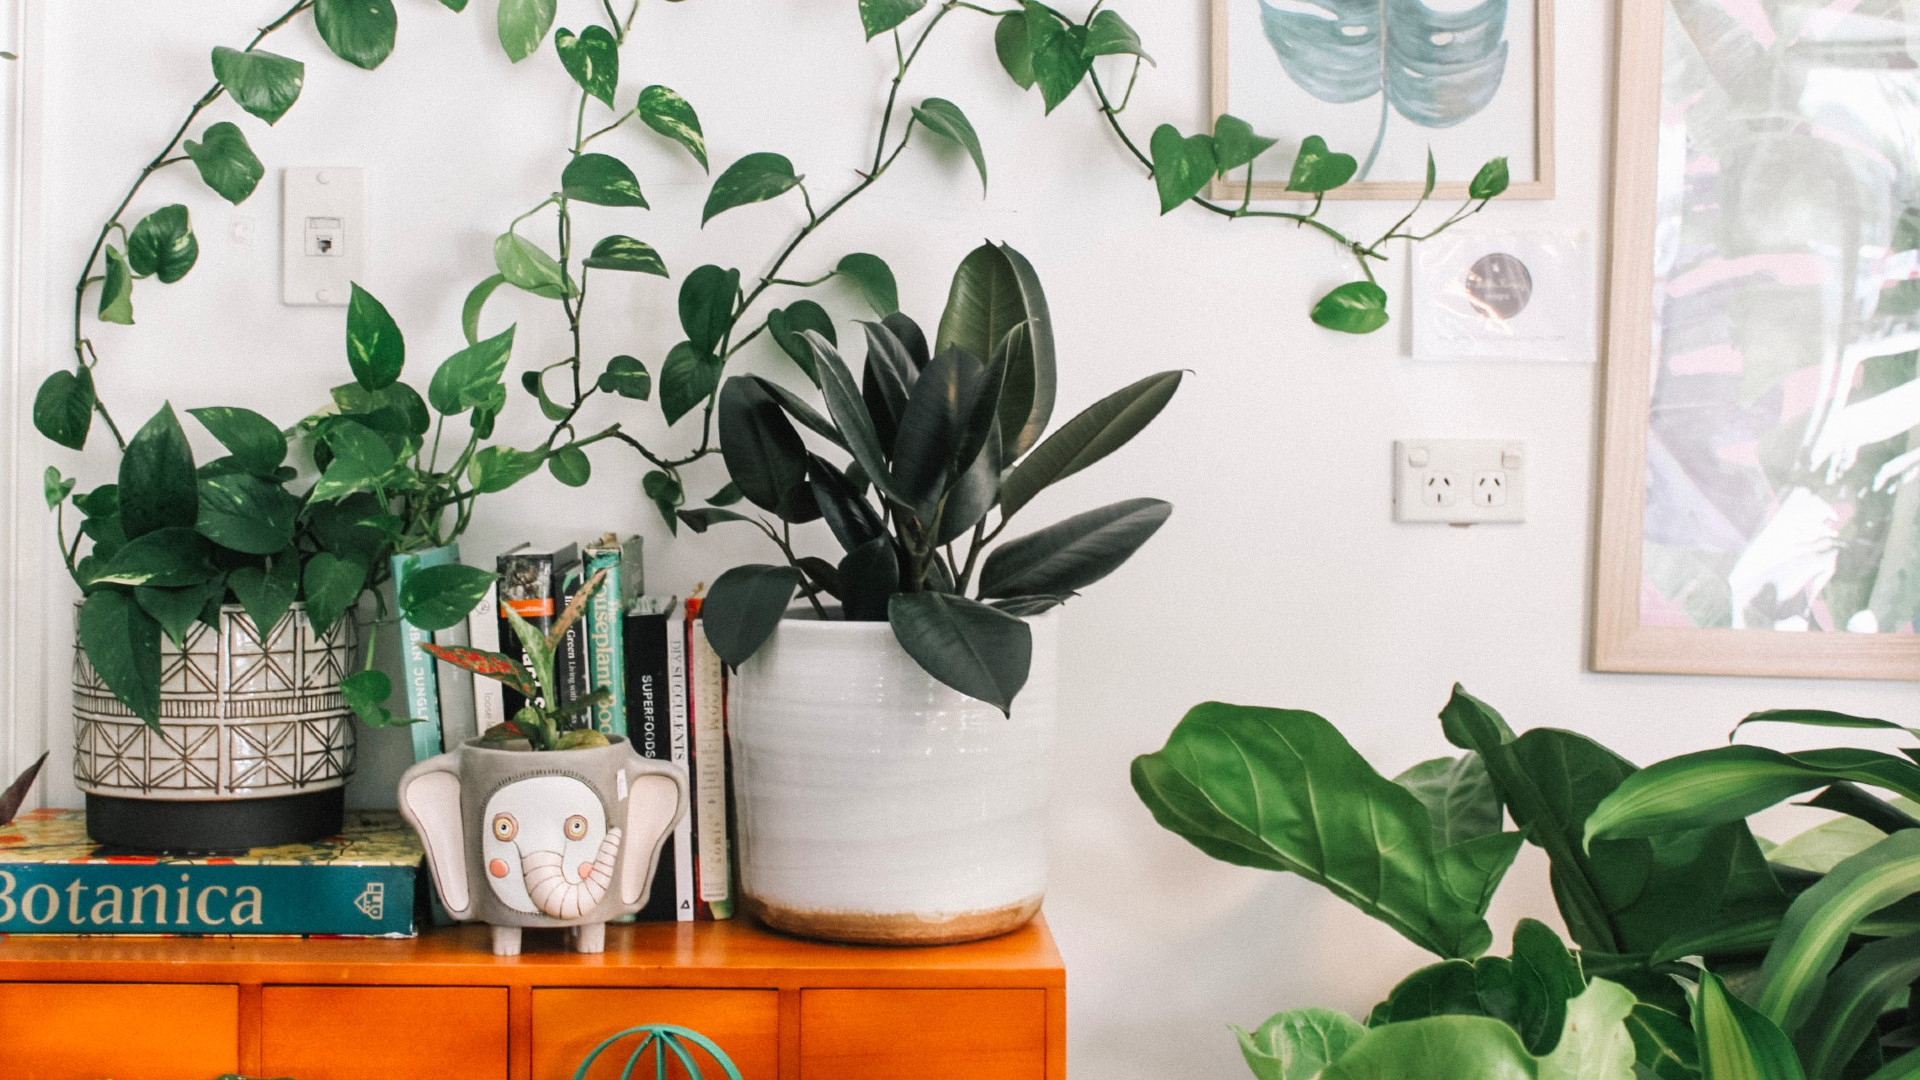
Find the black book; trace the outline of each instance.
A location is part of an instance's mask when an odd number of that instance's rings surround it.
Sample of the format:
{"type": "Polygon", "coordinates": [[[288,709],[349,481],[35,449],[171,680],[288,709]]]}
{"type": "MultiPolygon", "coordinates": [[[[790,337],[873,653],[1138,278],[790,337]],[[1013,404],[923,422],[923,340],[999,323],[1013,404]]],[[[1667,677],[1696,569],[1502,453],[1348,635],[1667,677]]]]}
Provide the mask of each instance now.
{"type": "MultiPolygon", "coordinates": [[[[636,751],[652,760],[672,760],[672,748],[668,614],[630,614],[625,616],[624,641],[628,734],[636,751]]],[[[645,907],[636,916],[639,921],[674,921],[677,917],[676,838],[670,834],[665,842],[645,907]]]]}
{"type": "MultiPolygon", "coordinates": [[[[499,556],[496,564],[500,605],[499,645],[502,653],[525,664],[526,656],[518,635],[513,629],[506,614],[510,610],[542,633],[551,628],[560,609],[554,586],[556,567],[578,562],[577,548],[572,544],[558,551],[532,549],[530,545],[522,544],[499,556]]],[[[527,702],[523,696],[510,687],[503,692],[504,714],[509,721],[527,702]]]]}

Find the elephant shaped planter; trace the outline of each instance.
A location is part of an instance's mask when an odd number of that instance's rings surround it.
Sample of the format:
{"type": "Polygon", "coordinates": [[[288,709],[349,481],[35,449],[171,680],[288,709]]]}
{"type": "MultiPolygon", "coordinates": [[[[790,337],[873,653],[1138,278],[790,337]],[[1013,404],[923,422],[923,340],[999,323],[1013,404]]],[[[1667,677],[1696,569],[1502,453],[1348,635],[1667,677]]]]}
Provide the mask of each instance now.
{"type": "Polygon", "coordinates": [[[422,839],[435,886],[445,908],[456,919],[490,924],[495,955],[518,955],[522,928],[573,928],[575,949],[584,953],[602,952],[606,921],[638,910],[645,905],[663,843],[688,806],[688,787],[684,771],[674,764],[641,757],[624,738],[615,736],[608,746],[543,752],[475,740],[409,768],[399,784],[400,810],[422,839]]]}

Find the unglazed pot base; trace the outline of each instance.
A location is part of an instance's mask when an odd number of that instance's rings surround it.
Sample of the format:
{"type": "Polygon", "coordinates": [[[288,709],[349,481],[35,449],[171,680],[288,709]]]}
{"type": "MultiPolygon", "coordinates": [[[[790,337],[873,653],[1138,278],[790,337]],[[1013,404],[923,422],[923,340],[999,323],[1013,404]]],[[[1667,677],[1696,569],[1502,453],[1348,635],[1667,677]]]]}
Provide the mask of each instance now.
{"type": "Polygon", "coordinates": [[[800,910],[765,902],[749,895],[743,897],[745,909],[758,920],[776,930],[793,935],[843,943],[902,946],[952,945],[999,936],[1016,930],[1030,922],[1041,908],[1043,897],[1037,896],[1006,907],[958,914],[935,920],[912,914],[887,914],[800,910]]]}

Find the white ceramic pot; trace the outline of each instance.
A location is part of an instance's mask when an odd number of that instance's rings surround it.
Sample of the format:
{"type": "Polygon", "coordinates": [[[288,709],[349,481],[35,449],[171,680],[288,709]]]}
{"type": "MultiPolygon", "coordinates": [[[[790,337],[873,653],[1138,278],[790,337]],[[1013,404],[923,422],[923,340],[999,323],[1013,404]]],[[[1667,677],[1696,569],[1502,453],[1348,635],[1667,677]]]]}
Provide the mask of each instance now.
{"type": "Polygon", "coordinates": [[[993,936],[1023,926],[1039,909],[1046,886],[1045,815],[1057,685],[1057,613],[1034,618],[1031,674],[1009,717],[932,679],[899,647],[887,622],[849,623],[791,616],[733,678],[729,711],[743,894],[747,909],[778,930],[834,940],[897,944],[949,943],[993,936]]]}

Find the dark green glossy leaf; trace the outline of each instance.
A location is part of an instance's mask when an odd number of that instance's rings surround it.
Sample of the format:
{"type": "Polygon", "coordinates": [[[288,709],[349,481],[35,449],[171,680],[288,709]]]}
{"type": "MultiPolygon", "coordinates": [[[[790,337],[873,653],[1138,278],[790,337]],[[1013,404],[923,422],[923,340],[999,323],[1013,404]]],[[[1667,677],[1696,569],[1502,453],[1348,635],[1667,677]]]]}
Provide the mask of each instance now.
{"type": "Polygon", "coordinates": [[[931,359],[931,352],[924,332],[916,322],[900,311],[884,316],[881,323],[900,343],[915,371],[922,370],[931,359]]]}
{"type": "Polygon", "coordinates": [[[845,440],[831,422],[811,406],[777,383],[754,376],[748,376],[760,382],[765,390],[778,401],[791,417],[805,427],[843,449],[847,448],[845,440]]]}
{"type": "Polygon", "coordinates": [[[1816,1004],[1794,1039],[1810,1080],[1840,1080],[1847,1065],[1870,1036],[1876,1036],[1875,1023],[1916,979],[1920,979],[1920,932],[1873,942],[1864,946],[1834,970],[1816,1004]]]}
{"type": "Polygon", "coordinates": [[[356,421],[340,420],[326,426],[324,442],[334,456],[308,498],[313,501],[330,501],[380,486],[398,462],[393,448],[378,432],[356,421]]]}
{"type": "Polygon", "coordinates": [[[365,564],[353,557],[340,557],[323,550],[307,560],[303,574],[303,588],[307,614],[316,634],[324,636],[357,600],[366,583],[367,571],[365,564]]]}
{"type": "Polygon", "coordinates": [[[776,630],[803,578],[802,572],[792,566],[746,565],[728,570],[715,580],[701,609],[707,637],[715,652],[730,667],[737,668],[746,662],[776,630]]]}
{"type": "Polygon", "coordinates": [[[1500,832],[1503,826],[1504,811],[1484,764],[1477,754],[1469,753],[1457,758],[1439,758],[1420,763],[1394,778],[1394,782],[1409,790],[1427,809],[1434,826],[1434,845],[1437,850],[1471,839],[1500,832]]]}
{"type": "Polygon", "coordinates": [[[465,338],[470,345],[479,341],[479,319],[487,301],[499,286],[507,283],[506,275],[497,273],[482,281],[471,290],[463,303],[462,318],[462,327],[465,338]]]}
{"type": "Polygon", "coordinates": [[[909,399],[900,419],[891,459],[893,476],[899,496],[916,507],[924,523],[931,524],[936,508],[953,483],[979,453],[991,429],[1000,388],[997,370],[987,368],[963,349],[944,350],[930,362],[911,387],[909,399]]]}
{"type": "Polygon", "coordinates": [[[611,358],[606,369],[599,377],[597,384],[600,391],[612,393],[631,400],[647,400],[651,393],[651,376],[642,362],[632,356],[622,355],[611,358]]]}
{"type": "Polygon", "coordinates": [[[247,409],[231,407],[211,407],[188,410],[233,456],[246,469],[258,476],[271,478],[286,459],[288,445],[284,433],[271,421],[260,414],[247,409]]]}
{"type": "Polygon", "coordinates": [[[554,38],[555,48],[563,67],[573,79],[587,94],[600,100],[609,108],[613,108],[619,73],[619,47],[612,33],[601,25],[591,24],[578,35],[567,29],[557,31],[554,38]]]}
{"type": "Polygon", "coordinates": [[[611,235],[597,242],[583,265],[589,268],[628,272],[646,273],[664,277],[670,276],[662,259],[653,247],[632,237],[621,235],[611,235]]]}
{"type": "Polygon", "coordinates": [[[551,27],[556,13],[556,0],[499,0],[497,15],[497,36],[509,59],[516,63],[535,52],[551,27]]]}
{"type": "MultiPolygon", "coordinates": [[[[987,166],[977,132],[958,106],[944,99],[929,98],[913,109],[913,116],[925,127],[962,147],[972,159],[981,178],[984,195],[988,184],[987,166]]],[[[891,313],[883,311],[882,315],[891,313]]]]}
{"type": "Polygon", "coordinates": [[[1037,444],[1052,416],[1057,384],[1054,339],[1046,296],[1032,265],[1021,253],[1006,245],[985,244],[971,251],[956,271],[936,337],[935,352],[958,346],[984,362],[1001,362],[1004,368],[999,408],[1003,463],[1011,463],[1037,444]],[[1024,326],[1024,335],[1013,332],[1024,326]]]}
{"type": "Polygon", "coordinates": [[[1216,121],[1213,134],[1212,152],[1215,158],[1216,175],[1224,177],[1231,171],[1252,162],[1276,144],[1278,140],[1257,135],[1247,122],[1229,114],[1222,114],[1216,121]]]}
{"type": "Polygon", "coordinates": [[[877,256],[865,253],[854,253],[841,258],[835,272],[853,281],[870,307],[883,318],[899,310],[897,284],[893,273],[887,263],[877,256]]]}
{"type": "Polygon", "coordinates": [[[1678,1016],[1662,1008],[1642,1002],[1636,1003],[1626,1023],[1635,1045],[1637,1063],[1661,1080],[1701,1080],[1699,1058],[1693,1030],[1678,1016]]]}
{"type": "Polygon", "coordinates": [[[1839,748],[1791,754],[1741,744],[1666,759],[1633,775],[1599,806],[1586,823],[1585,838],[1645,836],[1739,820],[1800,793],[1843,780],[1886,788],[1908,798],[1920,798],[1920,766],[1899,757],[1874,751],[1839,748]]]}
{"type": "Polygon", "coordinates": [[[239,128],[230,122],[223,121],[211,125],[203,132],[202,141],[184,140],[183,150],[194,163],[203,181],[228,202],[237,205],[245,201],[253,192],[264,175],[264,167],[252,150],[239,128]]]}
{"type": "Polygon", "coordinates": [[[952,543],[980,523],[998,502],[1002,472],[997,423],[985,446],[981,448],[971,465],[954,480],[941,512],[940,527],[935,542],[942,546],[952,543]]]}
{"type": "Polygon", "coordinates": [[[197,515],[196,474],[190,447],[170,405],[164,405],[130,440],[121,461],[118,475],[119,515],[124,532],[131,539],[160,528],[174,527],[191,528],[197,515]]]}
{"type": "Polygon", "coordinates": [[[391,679],[382,672],[370,668],[354,673],[341,681],[341,694],[346,703],[360,719],[370,727],[380,729],[406,726],[423,721],[397,717],[386,708],[386,703],[393,695],[391,679]]]}
{"type": "Polygon", "coordinates": [[[394,46],[397,29],[397,16],[392,0],[316,0],[314,8],[316,24],[322,38],[335,55],[360,68],[370,70],[378,67],[390,54],[394,46]]]}
{"type": "Polygon", "coordinates": [[[200,479],[198,486],[199,509],[195,528],[201,535],[224,548],[249,554],[270,555],[285,550],[293,541],[300,501],[281,487],[250,473],[229,473],[200,479]]]}
{"type": "Polygon", "coordinates": [[[685,147],[705,171],[710,169],[703,132],[695,110],[678,94],[665,86],[651,85],[641,91],[636,107],[637,114],[648,127],[685,147]]]}
{"type": "Polygon", "coordinates": [[[775,309],[769,313],[767,323],[769,333],[780,348],[808,377],[817,386],[819,382],[811,351],[801,335],[803,331],[811,330],[820,334],[831,344],[837,345],[837,336],[830,316],[817,302],[802,299],[783,309],[775,309]]]}
{"type": "Polygon", "coordinates": [[[211,604],[217,604],[225,589],[224,580],[216,575],[213,579],[198,585],[181,588],[136,587],[133,595],[140,608],[153,618],[176,647],[184,649],[186,634],[211,604]]]}
{"type": "Polygon", "coordinates": [[[1155,499],[1131,499],[1077,515],[1000,546],[988,555],[981,570],[981,597],[1006,597],[1032,595],[1065,595],[1078,592],[1116,570],[1162,526],[1172,511],[1171,504],[1155,499]]]}
{"type": "Polygon", "coordinates": [[[164,283],[174,283],[184,277],[197,261],[198,245],[190,224],[188,210],[183,204],[172,204],[154,211],[141,219],[129,235],[126,254],[129,266],[136,277],[155,275],[164,283]]]}
{"type": "Polygon", "coordinates": [[[836,568],[835,576],[846,619],[858,622],[888,621],[890,615],[890,602],[899,591],[901,583],[899,560],[892,540],[884,535],[878,535],[859,545],[849,549],[836,568]]]}
{"type": "Polygon", "coordinates": [[[110,589],[98,589],[87,596],[78,616],[78,636],[91,664],[119,701],[157,730],[160,695],[160,625],[127,593],[110,589]]]}
{"type": "Polygon", "coordinates": [[[460,350],[440,365],[429,384],[428,401],[441,415],[455,415],[468,409],[489,404],[493,394],[491,388],[500,384],[510,358],[517,326],[511,326],[501,333],[460,350]]]}
{"type": "Polygon", "coordinates": [[[832,423],[831,427],[871,482],[881,491],[898,501],[904,503],[893,483],[886,452],[879,440],[873,421],[859,389],[846,365],[832,345],[815,332],[807,331],[802,334],[812,350],[832,423]]]}
{"type": "MultiPolygon", "coordinates": [[[[818,509],[844,551],[851,552],[885,534],[884,521],[844,473],[817,455],[808,454],[807,479],[818,509]]],[[[885,618],[883,611],[874,618],[885,618]]]]}
{"type": "Polygon", "coordinates": [[[214,575],[210,548],[206,540],[189,528],[167,527],[148,532],[132,539],[113,556],[93,579],[93,584],[110,584],[175,588],[203,584],[214,575]]]}
{"type": "Polygon", "coordinates": [[[739,290],[739,272],[708,264],[698,267],[684,279],[678,296],[678,313],[682,327],[693,347],[702,352],[717,353],[732,324],[734,306],[739,290]]]}
{"type": "Polygon", "coordinates": [[[1567,1003],[1581,994],[1588,987],[1579,962],[1549,927],[1534,919],[1523,919],[1517,924],[1513,937],[1512,964],[1519,1001],[1514,1025],[1530,1053],[1540,1057],[1551,1053],[1560,1043],[1567,1020],[1567,1003]]]}
{"type": "Polygon", "coordinates": [[[859,13],[868,40],[900,25],[925,6],[926,0],[858,0],[859,13]]]}
{"type": "Polygon", "coordinates": [[[1030,627],[1019,619],[982,603],[939,592],[897,593],[890,599],[887,618],[901,647],[929,674],[952,689],[1009,713],[1013,701],[1028,679],[1032,647],[1030,627]]]}
{"type": "Polygon", "coordinates": [[[585,486],[591,479],[591,461],[584,450],[576,446],[558,448],[547,458],[547,467],[550,474],[563,485],[576,488],[585,486]]]}
{"type": "Polygon", "coordinates": [[[356,283],[352,284],[346,324],[346,348],[349,365],[360,385],[370,390],[378,390],[393,384],[402,372],[404,363],[404,341],[401,332],[383,304],[356,283]]]}
{"type": "Polygon", "coordinates": [[[123,254],[111,245],[107,245],[104,252],[105,264],[98,307],[98,316],[101,321],[131,326],[134,321],[131,300],[133,275],[123,254]]]}
{"type": "Polygon", "coordinates": [[[1386,325],[1390,318],[1386,310],[1387,293],[1372,281],[1358,281],[1339,286],[1321,299],[1312,310],[1311,319],[1316,324],[1329,329],[1352,334],[1370,333],[1386,325]]]}
{"type": "Polygon", "coordinates": [[[300,584],[300,561],[293,551],[272,560],[271,568],[244,567],[234,571],[228,576],[227,585],[255,625],[263,634],[270,633],[297,598],[300,584]]]}
{"type": "Polygon", "coordinates": [[[1108,9],[1097,12],[1089,24],[1082,52],[1086,58],[1108,55],[1133,55],[1153,64],[1152,59],[1144,50],[1137,32],[1115,11],[1108,9]]]}
{"type": "MultiPolygon", "coordinates": [[[[1418,969],[1402,979],[1391,991],[1387,1000],[1375,1008],[1368,1022],[1372,1026],[1393,1023],[1403,1023],[1435,1016],[1456,1015],[1483,1015],[1475,965],[1465,960],[1452,959],[1418,969]]],[[[1509,967],[1492,970],[1511,971],[1509,967]]]]}
{"type": "Polygon", "coordinates": [[[1820,999],[1832,972],[1857,925],[1869,914],[1920,890],[1920,831],[1908,830],[1889,836],[1861,853],[1845,858],[1815,884],[1795,898],[1768,953],[1752,993],[1755,1007],[1784,1031],[1797,1033],[1820,999]]]}
{"type": "Polygon", "coordinates": [[[1085,27],[1067,25],[1043,6],[1027,0],[1024,6],[1032,73],[1042,92],[1045,111],[1049,113],[1069,96],[1085,77],[1092,63],[1083,52],[1089,36],[1085,27]]]}
{"type": "Polygon", "coordinates": [[[727,509],[710,506],[688,510],[679,510],[676,516],[698,534],[705,534],[714,524],[727,523],[755,523],[755,519],[727,509]]]}
{"type": "Polygon", "coordinates": [[[562,172],[562,194],[567,198],[598,205],[618,207],[647,207],[636,177],[630,167],[612,156],[598,153],[584,153],[574,157],[562,172]]]}
{"type": "Polygon", "coordinates": [[[1811,709],[1775,709],[1752,713],[1737,723],[1732,734],[1750,723],[1786,723],[1816,727],[1904,731],[1920,738],[1920,728],[1904,726],[1890,721],[1856,716],[1827,710],[1811,709]]]}
{"type": "Polygon", "coordinates": [[[401,615],[407,622],[422,630],[436,632],[460,625],[481,601],[497,579],[497,575],[481,569],[456,563],[417,568],[406,574],[398,599],[401,615]]]}
{"type": "Polygon", "coordinates": [[[505,490],[538,470],[545,459],[543,453],[523,451],[503,446],[488,446],[476,453],[468,469],[468,477],[477,492],[491,493],[505,490]]]}
{"type": "Polygon", "coordinates": [[[1046,439],[1006,477],[1001,490],[1001,511],[1007,518],[1027,504],[1041,490],[1093,464],[1126,443],[1156,417],[1176,391],[1183,376],[1178,370],[1151,375],[1095,403],[1046,439]]]}
{"type": "Polygon", "coordinates": [[[554,259],[532,242],[510,232],[497,238],[494,247],[495,266],[507,282],[543,298],[559,299],[571,292],[562,268],[554,259]]]}
{"type": "Polygon", "coordinates": [[[37,391],[33,405],[33,422],[37,431],[57,444],[76,450],[84,448],[89,431],[95,400],[90,370],[79,368],[74,371],[58,370],[47,377],[37,391]]]}
{"type": "Polygon", "coordinates": [[[660,403],[667,422],[673,424],[706,401],[719,386],[724,362],[711,354],[699,349],[690,342],[683,342],[673,347],[662,366],[660,373],[660,403]]]}
{"type": "Polygon", "coordinates": [[[1001,16],[997,22],[994,37],[997,58],[1011,79],[1024,90],[1031,89],[1036,81],[1027,17],[1024,11],[1014,11],[1001,16]]]}
{"type": "Polygon", "coordinates": [[[861,378],[862,398],[874,423],[876,433],[883,446],[893,447],[896,454],[900,420],[906,410],[910,388],[920,375],[903,342],[883,323],[862,322],[868,348],[861,378]]]}
{"type": "Polygon", "coordinates": [[[734,162],[714,181],[702,212],[702,225],[727,210],[775,198],[798,185],[801,178],[794,173],[791,162],[783,155],[762,152],[748,155],[734,162]]]}
{"type": "Polygon", "coordinates": [[[717,419],[722,453],[730,476],[748,502],[792,521],[787,511],[798,497],[812,502],[807,486],[808,454],[804,443],[778,403],[753,379],[729,378],[718,396],[717,419]]]}
{"type": "Polygon", "coordinates": [[[644,475],[642,483],[643,492],[654,505],[671,530],[677,534],[678,522],[675,511],[684,501],[684,490],[678,479],[669,473],[658,470],[653,470],[644,475]]]}
{"type": "Polygon", "coordinates": [[[707,500],[710,506],[722,507],[736,504],[742,500],[743,496],[737,485],[729,481],[707,500]]]}
{"type": "Polygon", "coordinates": [[[242,51],[218,45],[212,51],[212,65],[216,78],[242,109],[272,125],[298,100],[304,77],[304,65],[299,61],[257,49],[242,51]]]}
{"type": "Polygon", "coordinates": [[[1331,151],[1323,137],[1312,135],[1304,139],[1293,164],[1288,185],[1289,190],[1317,194],[1336,189],[1346,184],[1358,172],[1358,162],[1350,155],[1331,151]]]}
{"type": "Polygon", "coordinates": [[[1153,133],[1150,144],[1154,178],[1159,195],[1161,215],[1165,215],[1202,192],[1217,170],[1212,137],[1203,133],[1184,138],[1172,124],[1162,124],[1153,133]]]}
{"type": "Polygon", "coordinates": [[[1474,199],[1490,199],[1503,193],[1509,185],[1509,172],[1507,158],[1501,157],[1490,160],[1482,167],[1470,183],[1469,190],[1470,197],[1474,199]]]}

